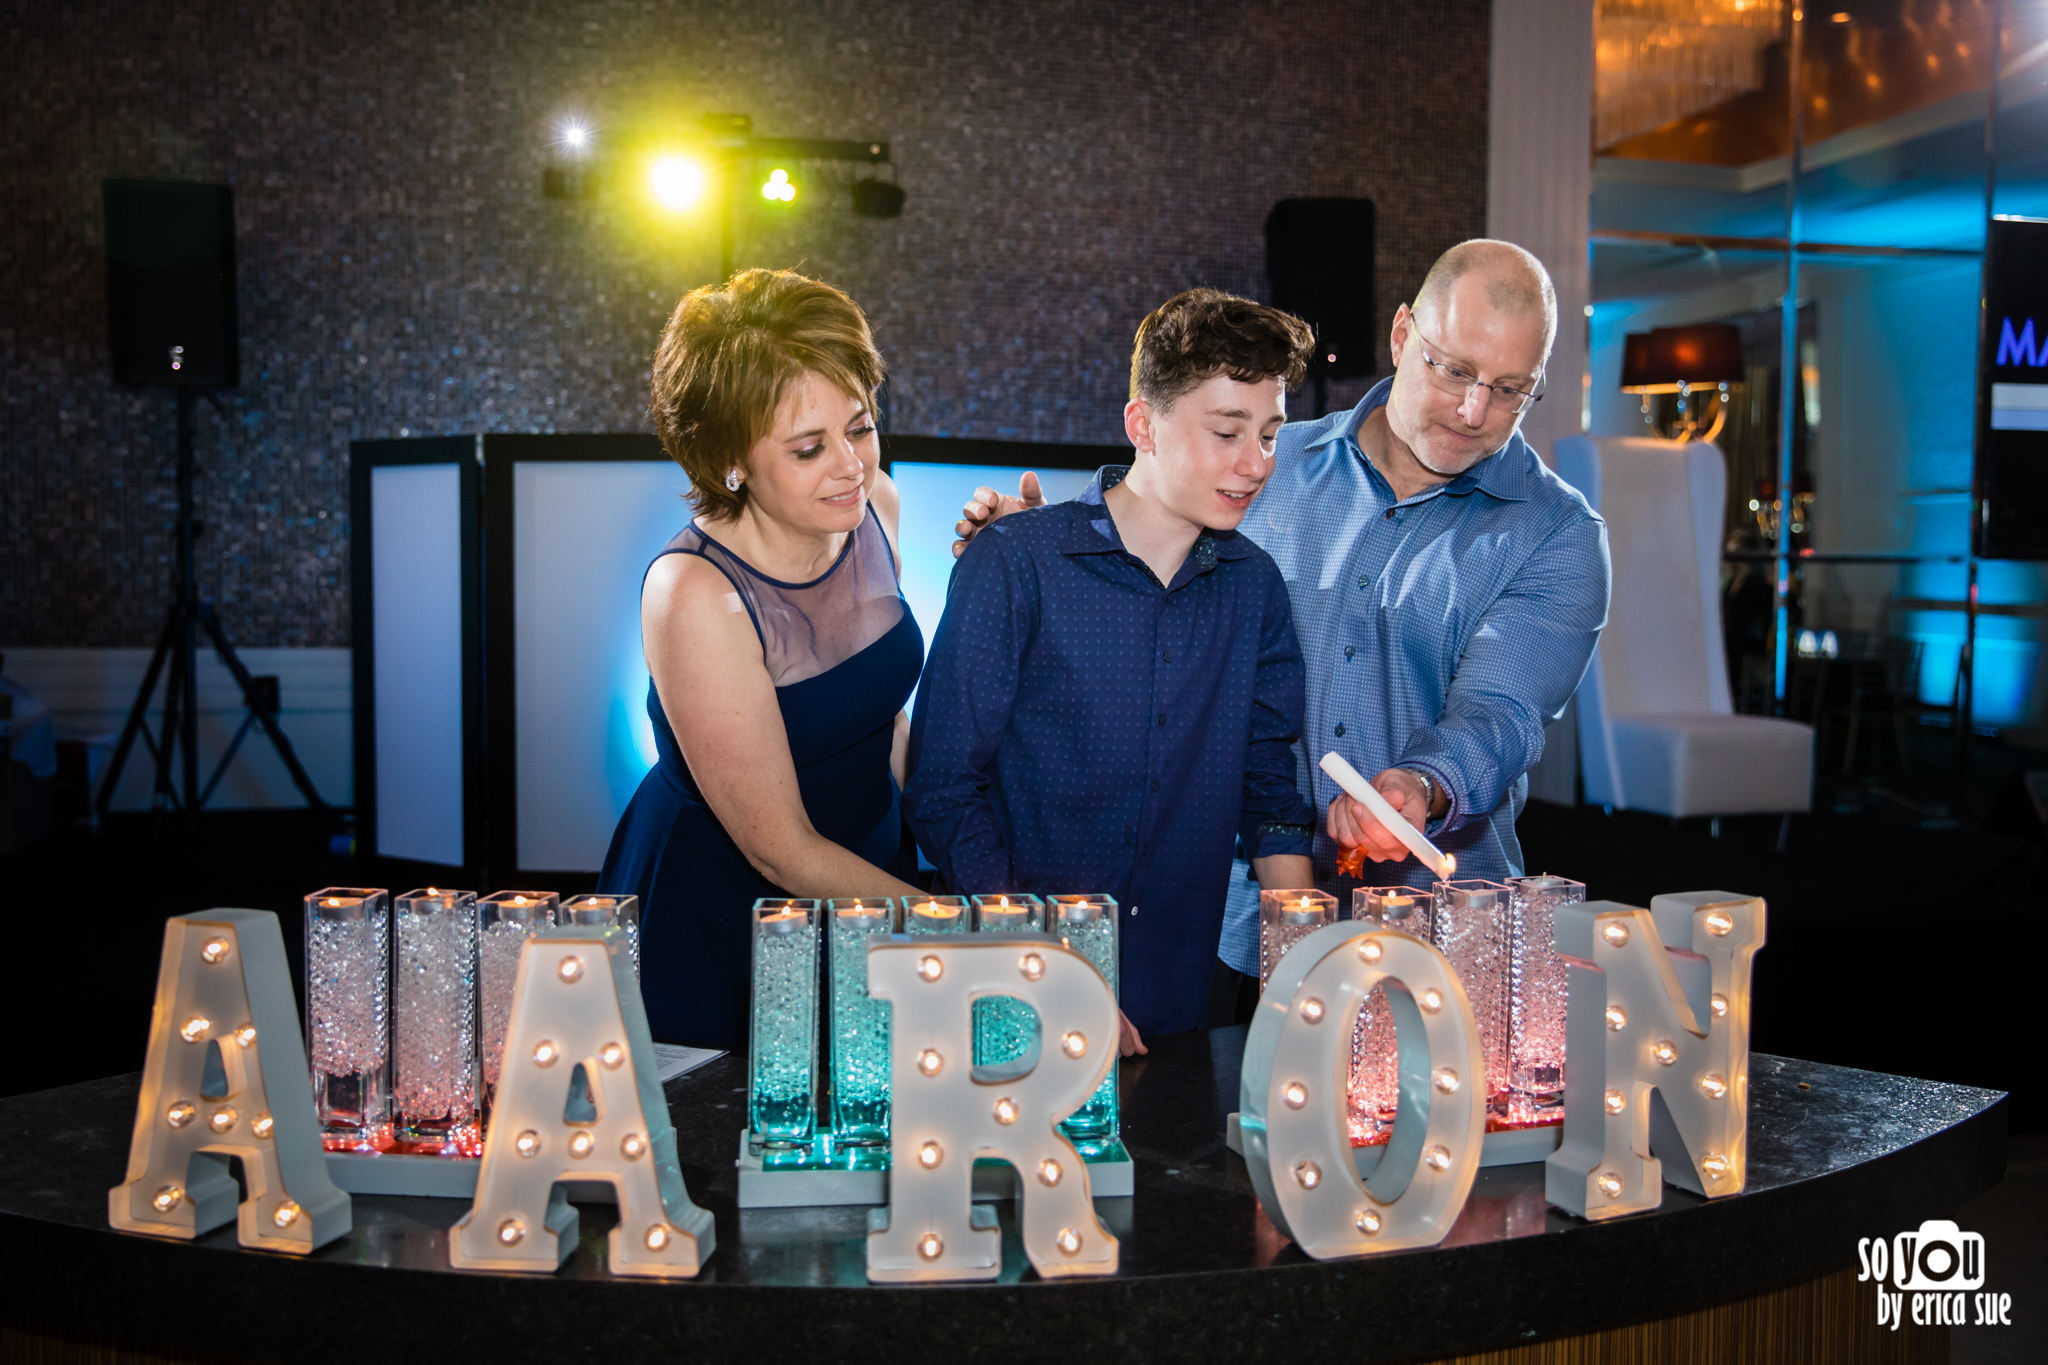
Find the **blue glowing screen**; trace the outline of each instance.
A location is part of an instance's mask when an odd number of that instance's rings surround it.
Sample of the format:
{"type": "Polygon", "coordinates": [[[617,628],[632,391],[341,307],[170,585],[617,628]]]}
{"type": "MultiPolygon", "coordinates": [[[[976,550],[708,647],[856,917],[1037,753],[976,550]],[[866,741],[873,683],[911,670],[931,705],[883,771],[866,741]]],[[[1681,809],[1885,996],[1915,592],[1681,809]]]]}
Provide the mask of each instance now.
{"type": "MultiPolygon", "coordinates": [[[[943,613],[953,562],[954,527],[974,490],[983,485],[1014,494],[1024,467],[908,463],[898,460],[890,468],[900,493],[899,549],[902,559],[903,593],[928,645],[943,613]]],[[[1092,471],[1036,468],[1047,500],[1066,502],[1084,490],[1093,477],[1092,471]]]]}

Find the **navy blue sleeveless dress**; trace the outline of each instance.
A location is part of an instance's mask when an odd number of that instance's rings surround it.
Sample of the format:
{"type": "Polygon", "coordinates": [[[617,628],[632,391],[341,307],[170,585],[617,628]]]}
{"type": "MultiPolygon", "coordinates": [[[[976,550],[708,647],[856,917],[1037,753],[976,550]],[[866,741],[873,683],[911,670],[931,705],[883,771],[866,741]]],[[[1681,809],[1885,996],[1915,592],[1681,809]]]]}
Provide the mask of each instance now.
{"type": "MultiPolygon", "coordinates": [[[[894,720],[919,679],[924,639],[901,594],[897,567],[873,508],[832,567],[810,583],[789,584],[761,575],[692,522],[661,552],[697,555],[721,569],[754,622],[776,691],[805,808],[818,833],[903,880],[913,877],[917,861],[900,823],[900,793],[889,766],[894,720]]],[[[746,1038],[750,986],[750,909],[756,898],[789,895],[757,873],[703,799],[671,729],[656,687],[651,682],[646,703],[657,742],[658,761],[637,789],[614,834],[599,881],[600,891],[641,897],[643,924],[641,985],[652,1034],[659,1041],[718,1047],[740,1046],[746,1038]]]]}

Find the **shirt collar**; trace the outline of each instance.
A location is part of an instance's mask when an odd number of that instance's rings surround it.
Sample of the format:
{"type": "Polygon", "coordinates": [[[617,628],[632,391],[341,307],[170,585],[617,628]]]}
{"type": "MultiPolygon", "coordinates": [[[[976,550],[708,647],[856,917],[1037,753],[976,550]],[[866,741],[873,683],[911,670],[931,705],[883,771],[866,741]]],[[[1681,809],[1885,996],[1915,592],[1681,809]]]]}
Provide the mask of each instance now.
{"type": "MultiPolygon", "coordinates": [[[[1534,494],[1536,455],[1523,438],[1518,426],[1503,448],[1434,491],[1456,496],[1478,490],[1504,501],[1525,501],[1534,494]]],[[[1361,463],[1370,468],[1356,437],[1367,416],[1388,402],[1393,381],[1391,375],[1375,384],[1352,410],[1333,419],[1327,429],[1306,443],[1304,451],[1313,451],[1340,439],[1348,443],[1361,463]]]]}
{"type": "MultiPolygon", "coordinates": [[[[1125,547],[1102,495],[1126,478],[1131,466],[1107,465],[1100,467],[1094,479],[1074,501],[1083,511],[1075,520],[1060,550],[1069,554],[1093,554],[1125,552],[1125,547]]],[[[1220,561],[1234,561],[1250,557],[1255,551],[1253,546],[1235,531],[1202,530],[1188,555],[1197,572],[1206,572],[1220,561]]]]}

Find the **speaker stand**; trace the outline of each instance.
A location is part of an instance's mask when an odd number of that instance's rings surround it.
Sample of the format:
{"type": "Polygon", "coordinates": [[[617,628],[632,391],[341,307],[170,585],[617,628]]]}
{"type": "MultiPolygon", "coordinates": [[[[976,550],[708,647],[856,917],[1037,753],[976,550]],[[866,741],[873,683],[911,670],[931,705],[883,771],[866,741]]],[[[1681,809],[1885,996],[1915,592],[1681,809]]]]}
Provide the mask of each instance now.
{"type": "MultiPolygon", "coordinates": [[[[234,679],[251,716],[262,727],[295,784],[313,810],[328,810],[277,722],[274,701],[249,673],[226,635],[213,605],[198,596],[195,544],[199,526],[193,514],[195,391],[187,386],[177,388],[177,571],[175,596],[138,693],[100,785],[95,806],[104,817],[137,736],[154,758],[152,810],[174,809],[189,817],[197,814],[220,780],[217,770],[202,792],[198,779],[196,653],[199,632],[203,630],[234,679]],[[151,736],[146,716],[160,677],[166,679],[161,737],[151,736]],[[173,755],[179,760],[181,783],[172,784],[173,755]]],[[[221,761],[223,771],[239,744],[239,738],[221,761]]]]}

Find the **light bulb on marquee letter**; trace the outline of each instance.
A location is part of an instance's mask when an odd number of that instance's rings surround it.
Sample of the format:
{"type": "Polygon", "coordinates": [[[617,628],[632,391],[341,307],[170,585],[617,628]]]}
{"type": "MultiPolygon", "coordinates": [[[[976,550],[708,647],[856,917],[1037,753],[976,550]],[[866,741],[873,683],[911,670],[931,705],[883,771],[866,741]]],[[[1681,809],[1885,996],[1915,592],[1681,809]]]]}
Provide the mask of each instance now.
{"type": "Polygon", "coordinates": [[[1564,1211],[1596,1220],[1658,1208],[1665,1180],[1710,1198],[1742,1192],[1746,1179],[1746,1117],[1751,979],[1754,955],[1766,940],[1764,901],[1721,891],[1656,896],[1649,911],[1605,901],[1559,908],[1555,944],[1569,962],[1568,1046],[1563,1143],[1547,1160],[1546,1198],[1564,1211]]]}
{"type": "Polygon", "coordinates": [[[1247,1038],[1241,1079],[1239,1123],[1247,1166],[1267,1217],[1311,1258],[1328,1259],[1436,1245],[1453,1226],[1476,1177],[1484,1139],[1486,1086],[1461,1079],[1485,1077],[1478,1024],[1466,993],[1443,953],[1414,936],[1353,921],[1329,924],[1296,943],[1274,968],[1247,1038]],[[1364,1001],[1380,985],[1396,1027],[1400,1101],[1390,1141],[1370,1181],[1358,1178],[1346,1124],[1346,1094],[1354,1029],[1364,1001]],[[1322,1010],[1303,1011],[1309,1001],[1321,1002],[1322,1010]]]}
{"type": "Polygon", "coordinates": [[[190,1239],[235,1219],[242,1246],[303,1254],[350,1232],[351,1200],[329,1178],[301,1040],[293,984],[276,915],[266,911],[223,909],[167,920],[152,1026],[126,1180],[109,1192],[109,1223],[122,1230],[190,1239]],[[243,1201],[227,1159],[240,1159],[248,1192],[243,1201]],[[226,1022],[219,1030],[189,1029],[192,1020],[226,1022]]]}
{"type": "Polygon", "coordinates": [[[1086,1164],[1058,1124],[1088,1101],[1109,1073],[1118,1037],[1116,997],[1091,961],[1047,935],[986,934],[869,940],[868,993],[892,1007],[891,1157],[888,1206],[871,1212],[867,1248],[867,1278],[881,1282],[995,1279],[1001,1268],[1001,1239],[992,1209],[972,1202],[972,1170],[977,1157],[998,1158],[1037,1178],[1018,1181],[1018,1216],[1024,1250],[1041,1278],[1114,1274],[1119,1262],[1119,1244],[1094,1214],[1086,1164]],[[995,993],[1016,997],[1035,1011],[1045,1040],[1031,1069],[988,1084],[975,1079],[972,1065],[974,1000],[995,993]],[[1019,970],[1020,954],[1038,970],[1019,970]]]}
{"type": "Polygon", "coordinates": [[[505,1033],[494,1113],[472,1206],[450,1231],[450,1261],[456,1268],[553,1273],[577,1244],[578,1216],[559,1181],[605,1181],[615,1192],[619,1217],[607,1243],[607,1267],[614,1276],[693,1278],[714,1250],[713,1216],[690,1201],[681,1172],[632,957],[632,938],[622,924],[569,924],[531,934],[522,944],[505,1033]],[[572,1089],[596,1115],[567,1121],[572,1089]]]}

